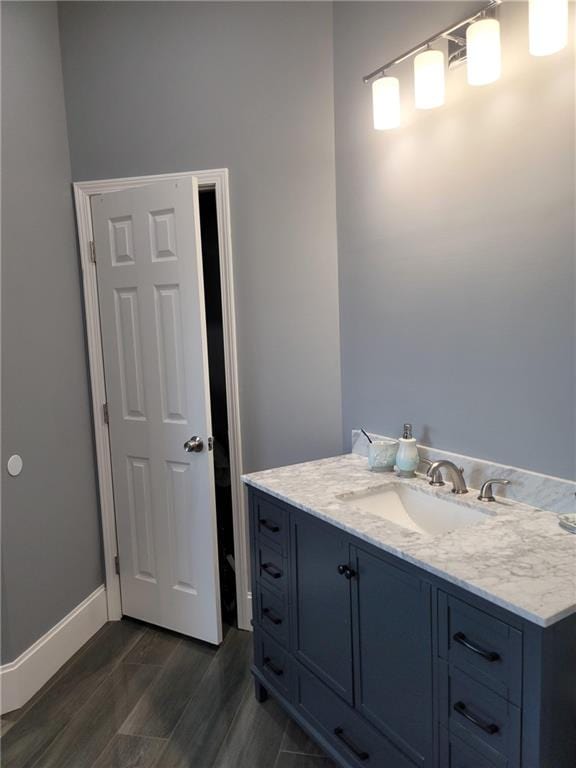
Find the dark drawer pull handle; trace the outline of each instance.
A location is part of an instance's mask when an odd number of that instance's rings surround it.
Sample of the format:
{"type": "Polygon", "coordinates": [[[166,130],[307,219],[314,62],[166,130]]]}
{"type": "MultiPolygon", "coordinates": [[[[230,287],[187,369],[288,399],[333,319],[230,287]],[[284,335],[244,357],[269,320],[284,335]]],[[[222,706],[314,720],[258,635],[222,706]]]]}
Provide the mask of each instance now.
{"type": "Polygon", "coordinates": [[[260,567],[273,578],[277,579],[281,578],[283,572],[272,563],[265,563],[260,567]]]}
{"type": "Polygon", "coordinates": [[[359,760],[364,761],[369,759],[369,753],[362,750],[352,743],[349,739],[345,734],[343,728],[339,727],[334,728],[334,733],[339,740],[343,742],[343,743],[359,760]]]}
{"type": "Polygon", "coordinates": [[[282,624],[282,619],[274,614],[272,610],[268,608],[264,608],[262,612],[265,618],[266,618],[274,624],[278,626],[282,624]]]}
{"type": "Polygon", "coordinates": [[[337,566],[337,570],[340,575],[344,575],[346,579],[350,580],[357,574],[349,565],[341,564],[337,566]]]}
{"type": "Polygon", "coordinates": [[[494,651],[489,651],[470,642],[467,638],[465,634],[461,632],[457,632],[453,637],[454,641],[462,645],[474,653],[480,656],[490,662],[494,662],[500,660],[500,655],[494,651]]]}
{"type": "Polygon", "coordinates": [[[491,735],[498,733],[499,727],[495,724],[490,724],[485,722],[481,719],[469,712],[466,706],[463,702],[456,702],[454,705],[454,710],[483,731],[491,735]]]}
{"type": "Polygon", "coordinates": [[[277,524],[272,523],[265,519],[260,519],[260,525],[261,525],[265,528],[271,532],[276,533],[280,532],[280,526],[276,525],[277,524]]]}
{"type": "Polygon", "coordinates": [[[264,657],[264,666],[268,668],[274,675],[279,676],[283,676],[283,669],[280,668],[273,663],[270,657],[264,657]]]}

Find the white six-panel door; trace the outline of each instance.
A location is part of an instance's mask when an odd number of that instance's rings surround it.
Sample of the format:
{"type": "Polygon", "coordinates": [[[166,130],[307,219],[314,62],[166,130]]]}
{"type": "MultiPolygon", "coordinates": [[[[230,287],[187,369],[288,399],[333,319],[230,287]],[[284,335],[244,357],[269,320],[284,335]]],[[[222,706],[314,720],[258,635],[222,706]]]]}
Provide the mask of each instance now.
{"type": "Polygon", "coordinates": [[[222,642],[216,524],[212,454],[209,449],[211,427],[197,181],[189,180],[162,183],[91,197],[108,409],[123,613],[214,643],[222,642]],[[199,436],[203,444],[201,452],[189,452],[183,447],[192,436],[199,436]]]}

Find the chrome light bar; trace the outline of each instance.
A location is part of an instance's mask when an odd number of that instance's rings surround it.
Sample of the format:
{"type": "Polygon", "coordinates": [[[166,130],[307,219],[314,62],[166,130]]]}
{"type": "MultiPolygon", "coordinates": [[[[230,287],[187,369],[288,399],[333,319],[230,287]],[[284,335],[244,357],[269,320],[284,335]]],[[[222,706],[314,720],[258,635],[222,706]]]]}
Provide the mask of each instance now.
{"type": "Polygon", "coordinates": [[[444,38],[461,47],[465,47],[465,40],[459,36],[454,36],[453,33],[463,27],[470,24],[482,16],[493,10],[501,4],[504,0],[492,0],[475,13],[448,27],[437,33],[383,65],[369,74],[363,77],[363,82],[366,84],[378,77],[382,76],[388,69],[402,62],[418,53],[440,38],[444,38]]]}

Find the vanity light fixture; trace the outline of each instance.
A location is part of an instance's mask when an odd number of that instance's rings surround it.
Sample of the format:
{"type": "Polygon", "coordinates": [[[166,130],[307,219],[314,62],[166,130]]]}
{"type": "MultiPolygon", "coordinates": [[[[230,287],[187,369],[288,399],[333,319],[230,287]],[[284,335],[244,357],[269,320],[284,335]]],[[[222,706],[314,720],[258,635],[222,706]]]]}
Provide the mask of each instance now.
{"type": "Polygon", "coordinates": [[[382,77],[387,70],[396,65],[430,48],[433,43],[439,40],[444,39],[449,40],[457,44],[461,47],[465,47],[465,41],[458,32],[487,14],[488,12],[494,11],[504,0],[491,0],[485,6],[475,13],[448,27],[433,35],[417,45],[378,68],[369,74],[363,77],[363,81],[366,85],[377,78],[382,77]]]}
{"type": "Polygon", "coordinates": [[[568,39],[568,0],[529,0],[529,51],[534,56],[546,56],[557,52],[566,47],[568,39]]]}
{"type": "MultiPolygon", "coordinates": [[[[392,67],[414,56],[415,104],[417,109],[430,109],[444,104],[445,90],[445,72],[444,53],[439,50],[431,50],[431,45],[440,39],[448,42],[448,70],[466,62],[468,83],[473,86],[487,85],[499,79],[501,74],[502,60],[500,24],[495,15],[496,10],[503,0],[491,0],[475,13],[430,37],[363,77],[364,84],[372,83],[374,127],[380,130],[397,127],[400,123],[399,81],[385,74],[392,67]]],[[[529,50],[533,56],[544,56],[552,54],[564,48],[568,41],[568,0],[529,0],[529,50]]]]}
{"type": "Polygon", "coordinates": [[[415,56],[414,66],[415,107],[419,109],[432,109],[443,105],[445,100],[445,64],[444,53],[439,50],[428,49],[415,56]]]}
{"type": "Polygon", "coordinates": [[[466,33],[467,49],[467,75],[469,84],[475,86],[487,85],[499,79],[501,74],[501,57],[500,24],[498,20],[493,18],[482,18],[469,26],[466,33]]]}
{"type": "Polygon", "coordinates": [[[372,86],[374,128],[377,130],[386,130],[397,128],[400,124],[400,96],[399,81],[396,77],[383,76],[373,81],[372,86]]]}
{"type": "MultiPolygon", "coordinates": [[[[400,85],[398,79],[387,74],[390,68],[414,56],[415,95],[416,107],[420,109],[429,109],[443,105],[445,96],[445,58],[442,51],[430,49],[431,44],[442,39],[450,42],[450,61],[456,64],[465,60],[466,44],[466,30],[488,12],[495,10],[503,0],[491,0],[486,5],[474,14],[441,31],[375,70],[362,79],[365,84],[372,83],[373,112],[374,128],[378,130],[386,130],[398,127],[400,123],[400,85]]],[[[492,64],[492,73],[496,70],[492,64]]]]}

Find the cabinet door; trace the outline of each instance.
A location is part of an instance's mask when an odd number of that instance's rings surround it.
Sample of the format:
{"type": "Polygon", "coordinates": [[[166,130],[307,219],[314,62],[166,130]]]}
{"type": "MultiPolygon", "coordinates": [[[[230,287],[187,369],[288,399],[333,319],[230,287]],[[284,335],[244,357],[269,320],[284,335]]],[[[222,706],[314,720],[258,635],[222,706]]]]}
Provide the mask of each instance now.
{"type": "Polygon", "coordinates": [[[339,571],[339,566],[349,566],[350,549],[348,536],[338,529],[307,514],[294,511],[292,517],[292,547],[293,651],[297,658],[337,693],[351,704],[353,696],[352,671],[351,600],[351,580],[339,571]]]}
{"type": "Polygon", "coordinates": [[[357,709],[418,765],[427,767],[433,764],[432,632],[431,621],[431,587],[417,576],[359,548],[353,551],[357,576],[353,581],[356,702],[357,709]]]}

